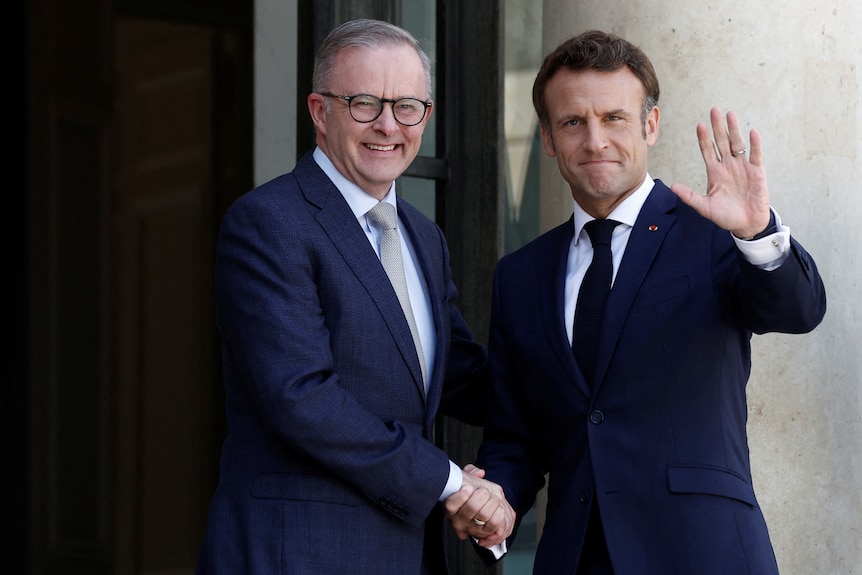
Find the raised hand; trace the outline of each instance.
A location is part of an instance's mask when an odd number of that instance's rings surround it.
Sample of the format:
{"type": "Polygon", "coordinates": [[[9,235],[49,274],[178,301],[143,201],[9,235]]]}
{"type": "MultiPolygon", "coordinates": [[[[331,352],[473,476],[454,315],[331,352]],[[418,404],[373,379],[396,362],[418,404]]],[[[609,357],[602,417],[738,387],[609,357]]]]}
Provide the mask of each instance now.
{"type": "Polygon", "coordinates": [[[445,503],[446,515],[450,520],[459,539],[465,539],[469,536],[476,538],[479,545],[489,547],[503,542],[513,531],[515,520],[515,512],[506,499],[502,489],[499,485],[484,479],[484,471],[468,463],[464,470],[461,489],[449,497],[445,503]]]}
{"type": "Polygon", "coordinates": [[[680,199],[720,227],[730,231],[739,239],[748,239],[764,230],[768,225],[770,217],[769,197],[763,160],[762,144],[759,131],[751,129],[748,147],[740,130],[737,116],[733,111],[727,112],[727,122],[725,128],[720,107],[712,107],[710,114],[713,138],[705,124],[699,123],[696,130],[700,148],[707,169],[707,188],[705,196],[695,193],[691,188],[676,182],[670,188],[680,199]]]}

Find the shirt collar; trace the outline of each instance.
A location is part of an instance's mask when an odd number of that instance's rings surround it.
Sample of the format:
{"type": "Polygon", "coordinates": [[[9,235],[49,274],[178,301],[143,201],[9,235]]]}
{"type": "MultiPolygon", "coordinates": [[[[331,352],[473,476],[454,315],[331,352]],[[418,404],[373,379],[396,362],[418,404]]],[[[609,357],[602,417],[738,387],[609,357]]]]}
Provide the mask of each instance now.
{"type": "MultiPolygon", "coordinates": [[[[622,202],[608,215],[608,219],[613,219],[632,228],[642,207],[654,185],[654,181],[648,173],[639,188],[622,202]]],[[[573,200],[575,238],[579,238],[581,231],[586,223],[590,221],[594,218],[585,212],[576,201],[573,200]]]]}
{"type": "MultiPolygon", "coordinates": [[[[320,147],[316,147],[313,153],[313,158],[322,170],[333,183],[345,199],[357,219],[360,220],[378,203],[377,199],[371,196],[354,183],[349,180],[341,174],[320,147]]],[[[394,180],[389,191],[383,200],[391,204],[397,208],[394,180]]]]}

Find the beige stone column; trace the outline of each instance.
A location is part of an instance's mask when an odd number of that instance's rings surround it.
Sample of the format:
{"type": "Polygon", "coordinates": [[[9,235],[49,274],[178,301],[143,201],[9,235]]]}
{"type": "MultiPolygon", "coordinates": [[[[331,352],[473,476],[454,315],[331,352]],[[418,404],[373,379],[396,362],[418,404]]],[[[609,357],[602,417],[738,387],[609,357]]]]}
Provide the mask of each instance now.
{"type": "MultiPolygon", "coordinates": [[[[711,106],[736,110],[746,131],[755,127],[762,135],[772,203],[784,222],[813,255],[826,282],[829,307],[824,323],[809,335],[755,335],[752,379],[749,384],[749,433],[755,486],[768,522],[782,575],[862,575],[862,316],[862,107],[859,103],[862,65],[862,5],[855,0],[832,1],[790,0],[780,3],[667,1],[609,2],[605,0],[544,0],[543,39],[546,53],[566,37],[592,27],[616,32],[643,48],[655,65],[662,88],[660,139],[651,152],[650,174],[670,184],[677,180],[703,191],[706,178],[695,134],[695,123],[707,120],[711,106]]],[[[545,230],[570,215],[570,196],[552,161],[546,158],[542,167],[541,225],[545,230]]]]}

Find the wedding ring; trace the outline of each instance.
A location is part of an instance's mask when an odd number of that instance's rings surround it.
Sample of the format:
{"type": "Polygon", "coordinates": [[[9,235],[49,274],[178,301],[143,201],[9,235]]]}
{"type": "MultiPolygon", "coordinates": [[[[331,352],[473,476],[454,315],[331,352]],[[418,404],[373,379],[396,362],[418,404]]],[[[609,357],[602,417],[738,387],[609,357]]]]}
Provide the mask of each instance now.
{"type": "Polygon", "coordinates": [[[746,147],[741,150],[737,151],[732,151],[732,155],[736,156],[739,155],[745,154],[748,150],[748,148],[746,147]]]}
{"type": "Polygon", "coordinates": [[[474,517],[472,520],[472,522],[476,525],[481,527],[486,525],[486,521],[483,521],[478,519],[474,517]]]}

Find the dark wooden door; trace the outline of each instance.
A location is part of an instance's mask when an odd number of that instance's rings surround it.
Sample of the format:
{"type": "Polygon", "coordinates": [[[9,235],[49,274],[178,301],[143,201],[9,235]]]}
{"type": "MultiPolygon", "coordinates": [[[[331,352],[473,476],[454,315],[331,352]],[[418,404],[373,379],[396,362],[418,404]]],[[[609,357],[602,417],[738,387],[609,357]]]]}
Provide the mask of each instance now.
{"type": "Polygon", "coordinates": [[[220,416],[215,398],[213,332],[211,289],[213,241],[213,164],[214,32],[204,27],[141,19],[118,18],[116,29],[117,110],[116,185],[112,223],[116,242],[116,382],[113,410],[116,422],[116,565],[119,573],[192,573],[206,515],[206,507],[217,477],[213,460],[213,420],[220,416]]]}
{"type": "Polygon", "coordinates": [[[28,7],[28,159],[28,359],[27,464],[27,546],[22,574],[192,574],[215,481],[219,447],[225,430],[218,353],[211,298],[213,249],[218,222],[227,203],[251,187],[251,75],[250,8],[238,16],[218,3],[219,10],[191,11],[182,3],[143,5],[119,15],[111,1],[72,4],[58,0],[33,0],[28,7]]]}
{"type": "Polygon", "coordinates": [[[112,455],[111,298],[111,242],[108,223],[111,188],[112,118],[111,13],[105,2],[72,3],[55,0],[31,0],[28,5],[28,209],[28,303],[28,489],[28,552],[25,559],[30,573],[112,573],[112,455]]]}

